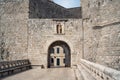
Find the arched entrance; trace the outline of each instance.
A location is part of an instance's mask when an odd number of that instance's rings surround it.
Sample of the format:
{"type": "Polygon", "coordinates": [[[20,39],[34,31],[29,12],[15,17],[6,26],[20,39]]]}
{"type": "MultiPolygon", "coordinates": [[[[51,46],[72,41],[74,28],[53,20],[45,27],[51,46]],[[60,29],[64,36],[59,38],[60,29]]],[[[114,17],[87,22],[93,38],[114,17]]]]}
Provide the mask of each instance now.
{"type": "Polygon", "coordinates": [[[70,67],[71,62],[71,58],[70,49],[67,43],[66,43],[62,41],[57,41],[53,43],[49,46],[48,53],[48,68],[55,68],[66,67],[70,67]]]}

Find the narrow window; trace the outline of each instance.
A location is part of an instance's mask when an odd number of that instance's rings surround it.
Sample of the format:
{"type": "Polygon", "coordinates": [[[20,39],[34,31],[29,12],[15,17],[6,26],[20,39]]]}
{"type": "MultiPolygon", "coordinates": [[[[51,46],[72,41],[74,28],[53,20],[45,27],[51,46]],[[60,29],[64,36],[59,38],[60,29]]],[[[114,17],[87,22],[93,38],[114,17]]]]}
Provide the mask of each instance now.
{"type": "Polygon", "coordinates": [[[100,1],[99,3],[98,1],[98,8],[101,4],[100,1]]]}
{"type": "Polygon", "coordinates": [[[61,52],[60,51],[59,47],[58,49],[57,47],[57,53],[61,52]]]}
{"type": "Polygon", "coordinates": [[[63,63],[65,63],[65,57],[63,60],[63,63]]]}
{"type": "Polygon", "coordinates": [[[57,34],[61,34],[62,32],[62,25],[59,23],[56,27],[57,34]]]}
{"type": "Polygon", "coordinates": [[[56,30],[57,30],[57,34],[59,34],[59,25],[55,26],[57,27],[56,30]]]}
{"type": "Polygon", "coordinates": [[[61,59],[57,58],[57,63],[58,67],[60,64],[60,60],[61,59]]]}
{"type": "Polygon", "coordinates": [[[51,59],[51,63],[54,63],[54,59],[52,57],[51,59]]]}
{"type": "Polygon", "coordinates": [[[60,35],[62,32],[62,25],[60,25],[60,35]]]}

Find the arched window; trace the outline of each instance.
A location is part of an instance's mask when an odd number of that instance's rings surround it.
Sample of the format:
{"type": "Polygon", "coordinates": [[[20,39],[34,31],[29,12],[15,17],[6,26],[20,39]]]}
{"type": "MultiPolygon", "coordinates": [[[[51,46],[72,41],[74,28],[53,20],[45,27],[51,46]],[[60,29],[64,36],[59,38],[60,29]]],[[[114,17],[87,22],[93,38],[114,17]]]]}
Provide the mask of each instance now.
{"type": "Polygon", "coordinates": [[[57,25],[56,28],[57,34],[59,34],[59,25],[57,25]]]}
{"type": "Polygon", "coordinates": [[[56,27],[57,33],[57,34],[61,34],[62,32],[62,26],[59,22],[56,27]]]}

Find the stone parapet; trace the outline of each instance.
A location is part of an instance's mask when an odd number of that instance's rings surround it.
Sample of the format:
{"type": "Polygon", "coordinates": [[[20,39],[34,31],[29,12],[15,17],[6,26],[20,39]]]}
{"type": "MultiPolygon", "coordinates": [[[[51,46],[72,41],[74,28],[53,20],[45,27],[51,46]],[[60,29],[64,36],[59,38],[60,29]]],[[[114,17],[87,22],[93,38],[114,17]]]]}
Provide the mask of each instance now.
{"type": "Polygon", "coordinates": [[[82,59],[81,60],[81,64],[84,68],[85,69],[93,75],[96,79],[97,80],[120,80],[120,71],[115,70],[111,68],[103,66],[103,65],[98,64],[82,59]]]}

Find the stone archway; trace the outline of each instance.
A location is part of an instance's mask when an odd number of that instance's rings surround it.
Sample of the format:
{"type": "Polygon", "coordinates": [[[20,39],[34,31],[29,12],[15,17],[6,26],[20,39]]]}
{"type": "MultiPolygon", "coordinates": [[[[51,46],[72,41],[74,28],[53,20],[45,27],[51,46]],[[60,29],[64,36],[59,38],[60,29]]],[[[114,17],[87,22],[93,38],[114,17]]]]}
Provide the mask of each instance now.
{"type": "Polygon", "coordinates": [[[66,67],[70,67],[71,65],[71,53],[70,48],[66,42],[62,41],[56,41],[54,42],[49,46],[48,51],[48,68],[55,68],[66,67]]]}

